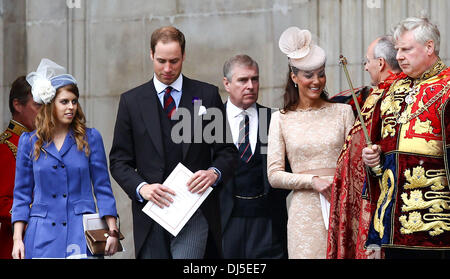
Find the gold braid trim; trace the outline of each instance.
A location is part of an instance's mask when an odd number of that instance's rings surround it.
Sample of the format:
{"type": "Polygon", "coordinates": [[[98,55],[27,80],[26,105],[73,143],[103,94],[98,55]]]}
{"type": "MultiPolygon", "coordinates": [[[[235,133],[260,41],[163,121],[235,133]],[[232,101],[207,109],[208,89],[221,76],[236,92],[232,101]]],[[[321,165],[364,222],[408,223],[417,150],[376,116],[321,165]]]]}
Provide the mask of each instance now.
{"type": "Polygon", "coordinates": [[[14,145],[14,144],[7,140],[5,140],[5,142],[13,154],[16,159],[17,153],[17,146],[14,145]]]}
{"type": "Polygon", "coordinates": [[[7,129],[4,133],[0,135],[0,144],[6,144],[13,154],[16,159],[17,155],[17,151],[18,147],[14,144],[12,142],[8,141],[12,136],[13,133],[19,136],[21,136],[22,133],[27,132],[28,132],[28,130],[25,126],[18,122],[14,120],[10,120],[10,122],[7,129]]]}
{"type": "Polygon", "coordinates": [[[6,131],[0,135],[0,144],[6,144],[9,149],[10,149],[14,156],[15,158],[17,154],[17,146],[12,143],[13,142],[8,141],[12,136],[11,132],[7,130],[8,131],[6,131]]]}
{"type": "Polygon", "coordinates": [[[0,144],[6,143],[5,142],[6,140],[10,138],[11,138],[12,134],[8,131],[6,131],[0,135],[0,144]]]}
{"type": "Polygon", "coordinates": [[[9,126],[8,125],[8,130],[19,136],[21,136],[21,134],[25,132],[29,132],[29,131],[25,126],[18,122],[14,120],[11,120],[9,126]]]}
{"type": "Polygon", "coordinates": [[[395,186],[395,179],[394,174],[391,169],[386,169],[383,175],[379,182],[380,188],[380,195],[378,200],[373,222],[374,228],[379,234],[380,239],[382,239],[384,235],[385,228],[383,222],[385,215],[386,210],[392,200],[395,186]]]}

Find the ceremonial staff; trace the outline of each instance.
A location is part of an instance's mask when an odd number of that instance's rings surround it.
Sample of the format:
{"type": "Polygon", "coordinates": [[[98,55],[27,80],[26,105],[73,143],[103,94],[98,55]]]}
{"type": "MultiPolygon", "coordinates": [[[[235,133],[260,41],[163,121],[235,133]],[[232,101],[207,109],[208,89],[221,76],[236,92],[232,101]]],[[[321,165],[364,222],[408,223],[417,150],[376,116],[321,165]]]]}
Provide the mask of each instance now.
{"type": "MultiPolygon", "coordinates": [[[[347,59],[342,55],[340,55],[340,63],[339,63],[343,68],[347,78],[348,84],[349,84],[353,99],[357,112],[359,120],[361,124],[361,127],[363,131],[367,145],[370,149],[373,145],[368,134],[365,124],[357,98],[347,67],[347,59]]],[[[371,168],[374,173],[379,177],[382,173],[382,169],[380,165],[371,168]]]]}

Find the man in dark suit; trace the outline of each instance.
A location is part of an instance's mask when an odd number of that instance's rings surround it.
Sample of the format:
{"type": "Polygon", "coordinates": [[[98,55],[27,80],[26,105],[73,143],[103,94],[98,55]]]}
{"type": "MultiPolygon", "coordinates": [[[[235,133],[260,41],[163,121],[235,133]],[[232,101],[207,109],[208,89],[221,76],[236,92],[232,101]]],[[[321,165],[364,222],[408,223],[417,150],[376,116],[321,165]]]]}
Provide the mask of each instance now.
{"type": "Polygon", "coordinates": [[[205,108],[207,113],[212,109],[221,112],[222,120],[220,129],[224,129],[221,134],[226,135],[226,122],[224,116],[224,108],[217,87],[203,82],[189,79],[181,74],[182,66],[185,56],[185,37],[176,27],[161,27],[153,33],[151,39],[151,57],[154,69],[154,76],[152,80],[121,95],[110,156],[110,169],[113,177],[132,200],[132,205],[135,252],[137,258],[196,259],[211,255],[218,258],[222,255],[220,219],[216,218],[219,214],[218,189],[213,190],[200,207],[175,238],[141,210],[148,200],[163,208],[171,205],[175,192],[162,184],[179,162],[195,173],[188,183],[188,188],[191,192],[201,194],[209,188],[219,186],[231,176],[237,159],[237,150],[233,144],[227,144],[225,139],[207,143],[203,137],[199,141],[195,122],[203,128],[212,122],[200,116],[198,107],[205,108]],[[179,124],[179,111],[189,111],[187,122],[183,117],[183,122],[192,125],[183,128],[182,143],[172,135],[172,127],[179,124]],[[200,102],[201,106],[193,106],[200,102]]]}
{"type": "Polygon", "coordinates": [[[287,250],[286,235],[287,219],[286,198],[289,191],[272,188],[268,182],[267,173],[267,160],[266,156],[268,127],[270,123],[271,109],[257,104],[259,85],[259,71],[258,64],[250,57],[246,55],[236,55],[225,62],[223,83],[229,96],[226,106],[227,119],[231,129],[233,141],[239,151],[239,163],[232,179],[221,189],[220,198],[224,257],[237,259],[287,258],[287,250]]]}

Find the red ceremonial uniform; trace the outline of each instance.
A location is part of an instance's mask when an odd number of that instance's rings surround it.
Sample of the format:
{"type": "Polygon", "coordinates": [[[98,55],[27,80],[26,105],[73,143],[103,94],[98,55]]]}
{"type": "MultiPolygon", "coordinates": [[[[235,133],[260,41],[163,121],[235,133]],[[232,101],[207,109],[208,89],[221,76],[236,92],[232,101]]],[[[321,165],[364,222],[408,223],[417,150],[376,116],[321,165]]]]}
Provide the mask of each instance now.
{"type": "Polygon", "coordinates": [[[450,94],[450,71],[440,59],[434,66],[420,77],[415,79],[409,77],[397,80],[383,96],[373,114],[372,141],[380,146],[382,151],[382,176],[378,177],[371,176],[367,192],[372,204],[372,218],[366,245],[376,245],[388,248],[405,248],[419,250],[450,250],[450,202],[448,157],[448,136],[449,126],[447,106],[450,94]]]}
{"type": "MultiPolygon", "coordinates": [[[[327,258],[332,259],[363,259],[367,258],[365,246],[369,228],[372,208],[370,202],[363,198],[363,190],[366,179],[366,168],[362,160],[362,149],[368,145],[366,141],[358,117],[347,138],[339,156],[335,175],[332,187],[327,249],[327,258]]],[[[383,92],[389,88],[395,80],[407,77],[402,73],[398,75],[392,73],[387,79],[371,90],[370,94],[366,99],[361,111],[368,133],[371,134],[372,126],[372,116],[376,105],[383,95],[383,92]]]]}
{"type": "Polygon", "coordinates": [[[23,125],[13,120],[11,120],[6,130],[0,136],[0,161],[1,165],[0,170],[0,241],[0,259],[12,259],[11,255],[13,244],[11,218],[11,211],[13,200],[13,194],[15,175],[16,157],[18,142],[21,134],[27,130],[23,125]]]}

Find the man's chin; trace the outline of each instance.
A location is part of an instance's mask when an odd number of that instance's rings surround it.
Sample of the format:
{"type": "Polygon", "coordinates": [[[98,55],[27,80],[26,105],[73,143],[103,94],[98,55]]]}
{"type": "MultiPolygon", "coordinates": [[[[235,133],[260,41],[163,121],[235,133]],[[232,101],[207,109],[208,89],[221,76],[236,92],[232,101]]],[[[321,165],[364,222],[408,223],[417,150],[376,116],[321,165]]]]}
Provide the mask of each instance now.
{"type": "Polygon", "coordinates": [[[163,78],[159,80],[161,81],[161,82],[167,85],[173,84],[172,83],[176,80],[172,79],[165,79],[163,78]]]}
{"type": "Polygon", "coordinates": [[[158,80],[167,85],[169,85],[176,81],[178,77],[179,76],[158,76],[158,80]]]}
{"type": "Polygon", "coordinates": [[[409,67],[405,66],[401,67],[403,66],[400,67],[403,73],[411,77],[413,77],[410,75],[414,75],[413,74],[409,67]]]}
{"type": "Polygon", "coordinates": [[[415,79],[420,77],[421,75],[422,74],[418,74],[418,73],[406,70],[403,70],[403,73],[407,75],[409,77],[415,79]]]}

